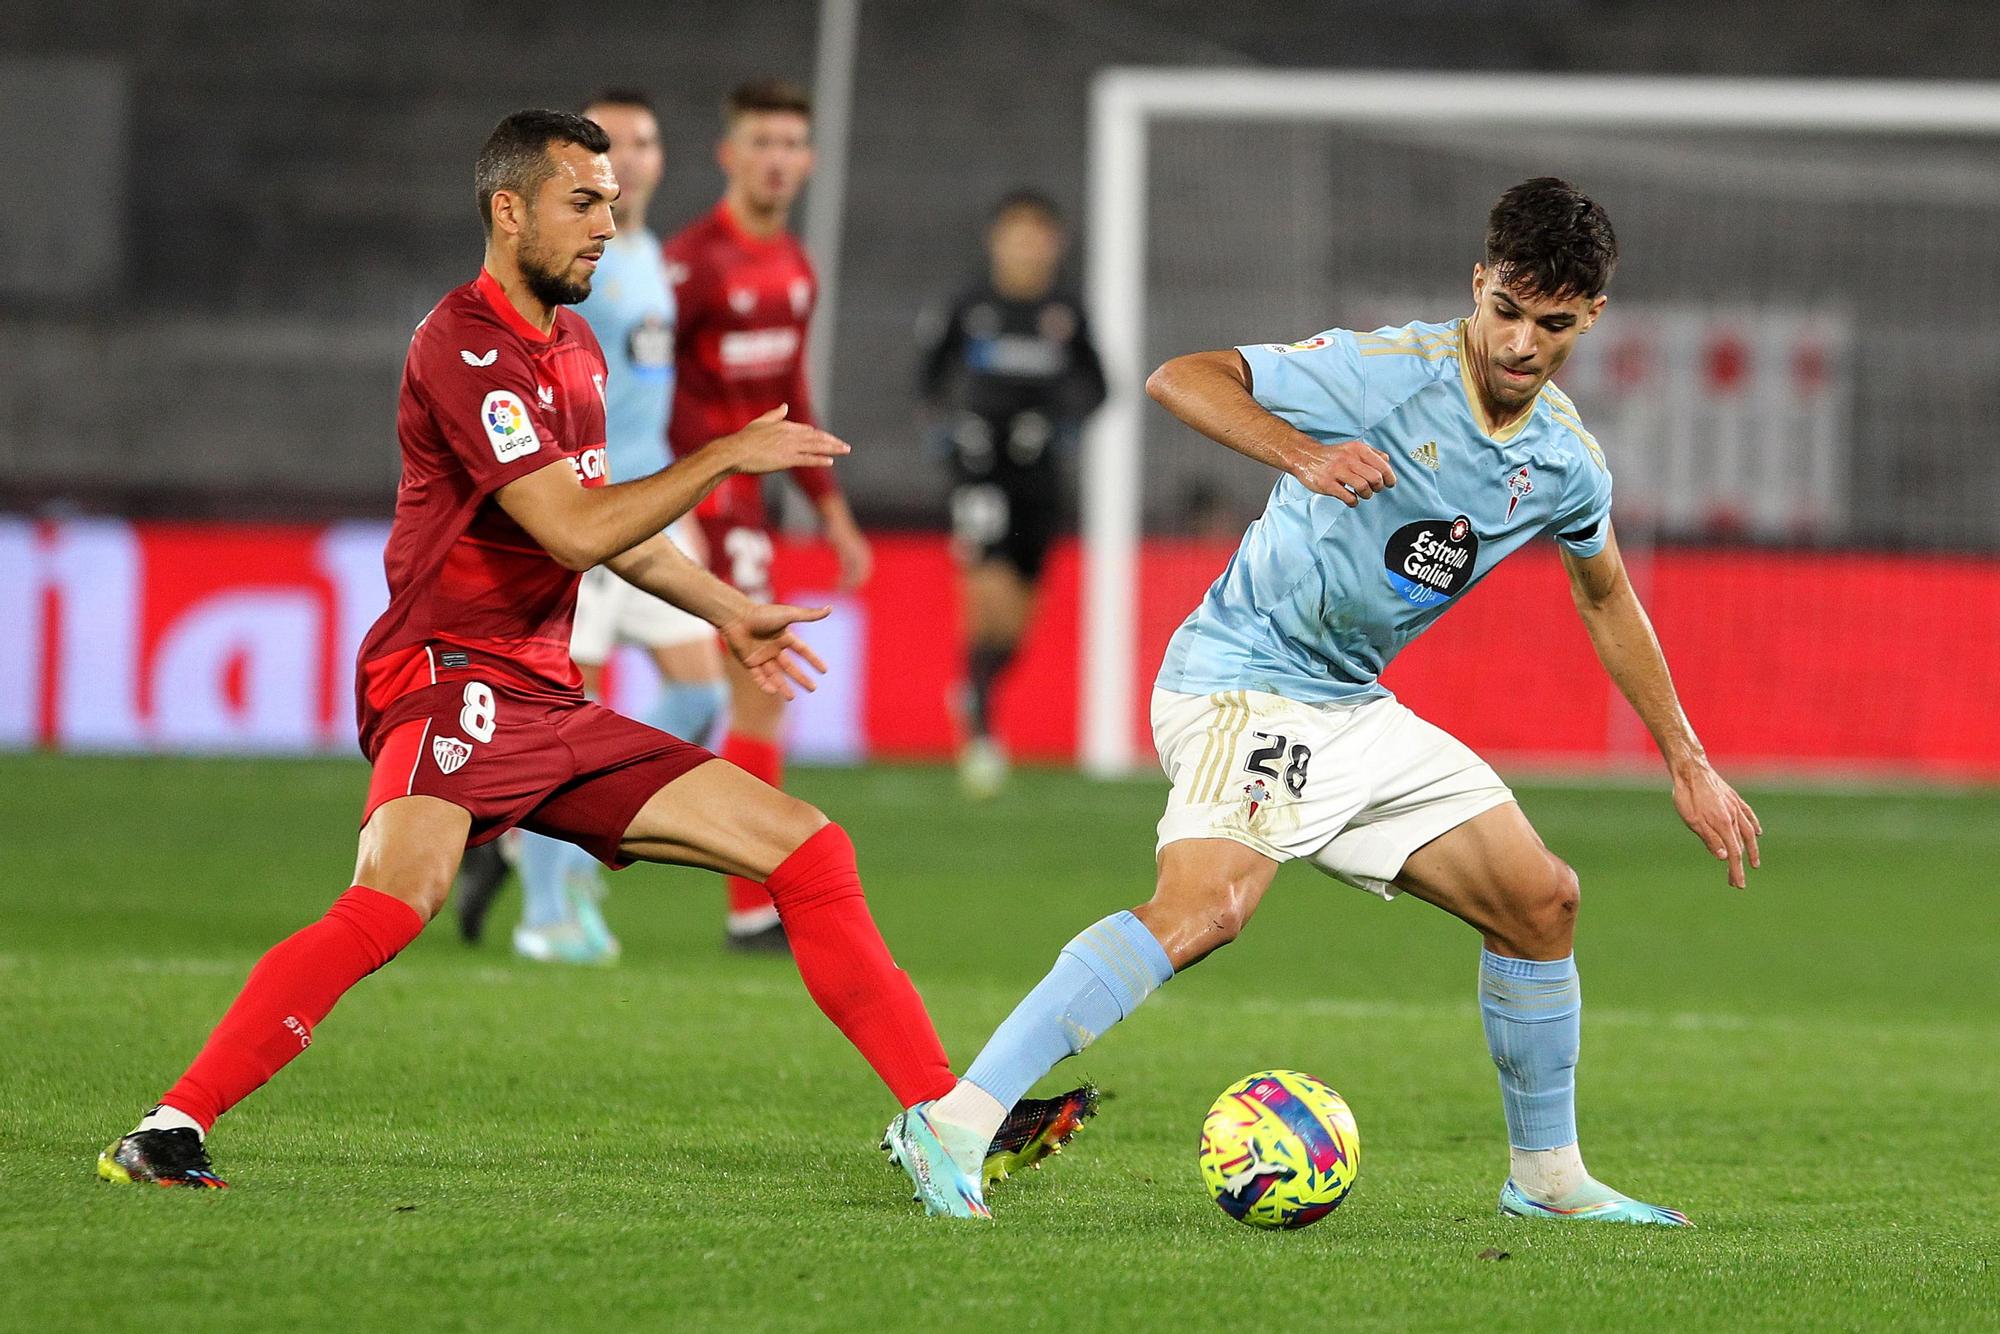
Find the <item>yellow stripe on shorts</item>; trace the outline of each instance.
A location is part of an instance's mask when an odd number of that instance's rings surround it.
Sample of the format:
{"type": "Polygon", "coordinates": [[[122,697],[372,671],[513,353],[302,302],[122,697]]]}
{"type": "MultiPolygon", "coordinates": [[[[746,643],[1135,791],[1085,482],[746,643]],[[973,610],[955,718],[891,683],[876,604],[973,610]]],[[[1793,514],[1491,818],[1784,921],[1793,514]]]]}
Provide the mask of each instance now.
{"type": "Polygon", "coordinates": [[[1194,799],[1211,802],[1222,801],[1238,746],[1250,722],[1250,709],[1244,691],[1221,694],[1222,704],[1211,730],[1211,750],[1206,754],[1191,789],[1194,799]]]}

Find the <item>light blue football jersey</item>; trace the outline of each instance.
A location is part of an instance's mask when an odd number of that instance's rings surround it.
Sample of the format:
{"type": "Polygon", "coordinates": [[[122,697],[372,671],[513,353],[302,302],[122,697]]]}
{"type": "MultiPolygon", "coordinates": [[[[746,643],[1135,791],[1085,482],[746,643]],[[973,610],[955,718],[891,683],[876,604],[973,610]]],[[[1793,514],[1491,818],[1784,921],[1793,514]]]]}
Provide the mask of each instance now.
{"type": "Polygon", "coordinates": [[[1464,320],[1448,324],[1418,323],[1366,333],[1335,329],[1298,343],[1242,346],[1256,402],[1312,438],[1331,444],[1359,438],[1388,455],[1398,483],[1351,509],[1282,475],[1228,565],[1170,641],[1156,684],[1186,694],[1250,688],[1308,703],[1386,696],[1378,677],[1392,658],[1504,558],[1544,531],[1582,557],[1600,553],[1608,537],[1611,480],[1600,450],[1565,394],[1546,384],[1527,415],[1498,433],[1489,433],[1460,362],[1464,320]]]}
{"type": "Polygon", "coordinates": [[[611,481],[631,481],[664,468],[669,460],[666,433],[673,394],[676,305],[658,237],[643,227],[621,232],[608,242],[595,276],[591,296],[575,308],[591,326],[603,349],[608,369],[605,396],[607,435],[606,462],[611,481]]]}

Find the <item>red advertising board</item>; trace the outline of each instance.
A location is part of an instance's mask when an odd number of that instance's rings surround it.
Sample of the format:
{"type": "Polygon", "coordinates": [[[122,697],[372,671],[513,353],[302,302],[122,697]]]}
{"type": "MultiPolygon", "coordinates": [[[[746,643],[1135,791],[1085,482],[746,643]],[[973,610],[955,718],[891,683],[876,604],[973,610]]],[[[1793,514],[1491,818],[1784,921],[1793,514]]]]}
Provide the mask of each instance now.
{"type": "MultiPolygon", "coordinates": [[[[384,601],[380,524],[287,527],[0,519],[0,748],[295,752],[352,748],[352,653],[384,601]]],[[[1689,711],[1712,754],[1735,764],[1801,770],[1999,780],[2000,606],[2000,561],[1988,558],[1667,550],[1632,562],[1689,711]]],[[[1644,732],[1595,664],[1552,549],[1512,559],[1394,663],[1386,680],[1414,708],[1490,756],[1586,768],[1642,762],[1652,753],[1644,732]]],[[[927,534],[880,537],[875,581],[814,630],[839,676],[796,713],[796,749],[820,759],[939,758],[954,749],[951,701],[961,674],[957,582],[945,539],[927,534]]],[[[1080,635],[1077,549],[1066,544],[1052,556],[1034,628],[996,705],[1008,743],[1024,759],[1066,762],[1076,751],[1080,635]]],[[[1166,640],[1228,556],[1227,544],[1149,542],[1140,565],[1140,703],[1166,640]]],[[[835,585],[832,555],[813,543],[782,545],[774,572],[781,596],[804,599],[835,585]]],[[[611,702],[637,712],[651,687],[642,659],[625,656],[610,675],[611,702]]],[[[1135,749],[1144,745],[1144,717],[1133,717],[1135,749]]]]}

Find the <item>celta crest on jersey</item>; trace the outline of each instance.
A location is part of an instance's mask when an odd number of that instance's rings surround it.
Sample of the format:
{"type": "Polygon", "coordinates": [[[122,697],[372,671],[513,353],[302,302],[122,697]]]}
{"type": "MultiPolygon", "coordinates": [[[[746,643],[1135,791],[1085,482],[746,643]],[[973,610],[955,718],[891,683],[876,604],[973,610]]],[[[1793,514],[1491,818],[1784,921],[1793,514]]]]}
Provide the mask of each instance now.
{"type": "Polygon", "coordinates": [[[1533,492],[1534,488],[1529,468],[1523,465],[1518,471],[1507,477],[1506,484],[1510,497],[1506,517],[1511,520],[1516,508],[1521,500],[1533,492]]]}

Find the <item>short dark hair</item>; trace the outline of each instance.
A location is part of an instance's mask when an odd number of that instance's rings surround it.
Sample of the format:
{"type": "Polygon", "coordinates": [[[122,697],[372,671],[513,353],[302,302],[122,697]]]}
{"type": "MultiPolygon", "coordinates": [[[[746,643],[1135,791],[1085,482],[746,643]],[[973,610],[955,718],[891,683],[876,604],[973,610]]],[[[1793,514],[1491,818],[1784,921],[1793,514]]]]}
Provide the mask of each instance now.
{"type": "Polygon", "coordinates": [[[1017,187],[1006,192],[993,205],[988,216],[989,225],[995,224],[1004,216],[1017,210],[1028,210],[1039,214],[1051,226],[1060,229],[1065,226],[1065,219],[1061,209],[1050,195],[1031,187],[1017,187]]]}
{"type": "Polygon", "coordinates": [[[562,143],[574,144],[594,153],[606,153],[611,143],[603,128],[580,114],[549,109],[524,109],[508,115],[495,126],[479,152],[475,169],[475,185],[481,220],[489,232],[492,224],[492,196],[504,189],[530,198],[556,170],[548,152],[551,145],[562,143]]]}
{"type": "Polygon", "coordinates": [[[1539,177],[1518,184],[1501,195],[1489,214],[1485,243],[1485,263],[1504,286],[1520,288],[1527,293],[1558,301],[1579,296],[1593,299],[1605,291],[1617,262],[1617,240],[1605,209],[1568,182],[1554,177],[1539,177]]]}
{"type": "Polygon", "coordinates": [[[598,90],[584,102],[578,111],[586,113],[593,107],[606,106],[617,106],[634,107],[656,115],[656,109],[650,97],[642,90],[628,86],[612,86],[598,90]]]}
{"type": "Polygon", "coordinates": [[[722,113],[724,128],[728,129],[743,115],[759,113],[782,112],[794,113],[810,119],[812,111],[811,96],[799,85],[775,76],[746,81],[733,88],[723,102],[722,113]]]}

